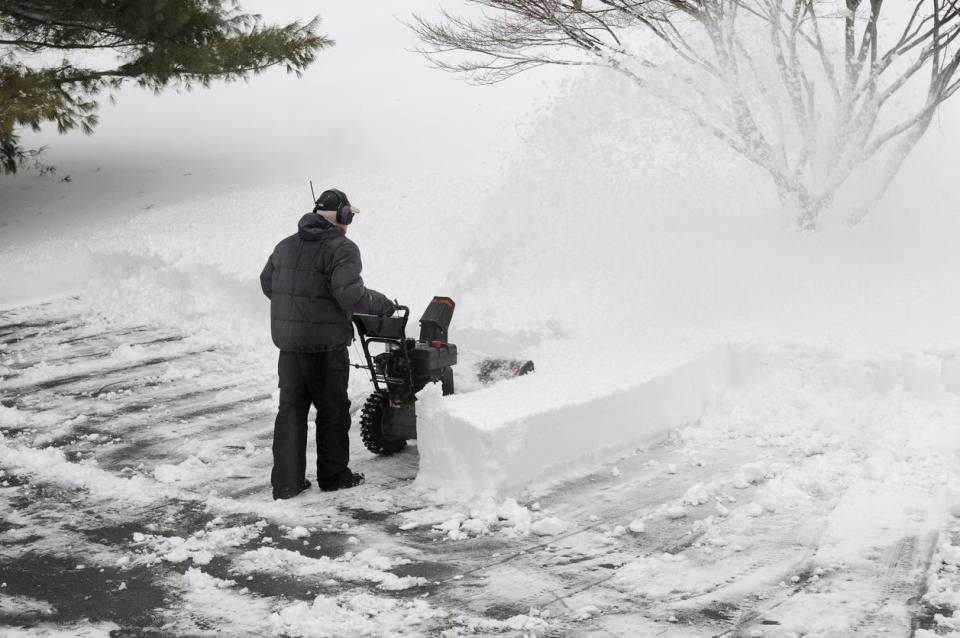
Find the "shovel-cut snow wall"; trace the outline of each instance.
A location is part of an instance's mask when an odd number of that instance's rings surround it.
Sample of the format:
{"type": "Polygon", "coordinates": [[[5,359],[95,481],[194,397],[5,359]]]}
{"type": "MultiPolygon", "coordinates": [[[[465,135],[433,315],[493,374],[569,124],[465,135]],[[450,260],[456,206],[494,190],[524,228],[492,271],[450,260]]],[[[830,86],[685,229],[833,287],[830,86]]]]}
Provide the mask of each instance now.
{"type": "Polygon", "coordinates": [[[851,397],[886,395],[901,392],[923,395],[960,391],[960,359],[954,356],[892,353],[852,356],[825,348],[728,344],[717,348],[665,373],[601,397],[564,405],[561,396],[554,403],[556,407],[545,409],[544,393],[557,379],[537,379],[532,375],[460,397],[425,396],[419,422],[420,484],[428,488],[470,494],[517,492],[582,475],[628,451],[660,440],[671,430],[698,421],[722,392],[744,392],[765,378],[779,378],[786,392],[813,379],[827,388],[845,388],[851,397]],[[521,402],[526,394],[533,395],[528,405],[521,402]]]}
{"type": "Polygon", "coordinates": [[[960,394],[960,354],[954,354],[954,355],[942,357],[942,374],[946,391],[956,394],[960,394]]]}
{"type": "MultiPolygon", "coordinates": [[[[640,446],[659,439],[669,430],[695,421],[703,414],[713,392],[721,386],[730,362],[728,349],[724,345],[661,376],[652,378],[611,394],[576,404],[511,417],[502,422],[485,420],[479,424],[459,410],[454,397],[439,402],[432,397],[422,403],[418,423],[420,464],[419,483],[428,488],[469,493],[500,493],[554,482],[580,473],[629,445],[640,446]]],[[[536,379],[532,376],[503,384],[515,386],[510,396],[522,398],[523,386],[529,380],[533,386],[536,379]]],[[[495,412],[497,397],[491,397],[491,407],[495,412]]]]}

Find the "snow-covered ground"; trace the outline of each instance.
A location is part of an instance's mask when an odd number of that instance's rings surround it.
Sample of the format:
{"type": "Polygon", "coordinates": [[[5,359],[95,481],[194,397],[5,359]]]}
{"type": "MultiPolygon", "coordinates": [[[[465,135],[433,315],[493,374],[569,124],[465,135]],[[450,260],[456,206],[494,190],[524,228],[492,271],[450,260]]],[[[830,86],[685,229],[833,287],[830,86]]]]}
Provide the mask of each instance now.
{"type": "MultiPolygon", "coordinates": [[[[818,233],[796,233],[763,176],[611,76],[543,77],[493,88],[463,87],[396,52],[413,43],[388,9],[357,9],[345,1],[330,5],[325,26],[341,41],[301,83],[271,75],[249,85],[160,99],[126,93],[97,136],[50,149],[71,182],[25,175],[0,181],[0,501],[0,623],[3,635],[326,635],[929,636],[959,631],[960,579],[960,397],[959,192],[946,157],[960,139],[956,107],[945,111],[878,209],[856,229],[829,222],[818,233]],[[420,311],[435,293],[458,301],[450,339],[460,347],[456,396],[422,393],[418,444],[396,458],[378,459],[355,444],[351,465],[367,474],[368,484],[344,494],[307,493],[289,502],[272,502],[268,483],[276,359],[257,276],[269,252],[306,209],[308,180],[345,189],[362,212],[350,233],[362,249],[366,282],[420,311]],[[473,369],[483,355],[534,359],[536,373],[484,387],[473,369]],[[285,107],[241,141],[231,124],[285,107]],[[212,116],[184,125],[183,113],[221,113],[236,107],[217,130],[212,116]],[[363,107],[328,96],[333,84],[363,107]],[[151,152],[129,147],[132,128],[151,152]],[[257,146],[260,164],[241,150],[257,146]]],[[[357,373],[349,388],[356,408],[371,388],[357,373]]]]}
{"type": "Polygon", "coordinates": [[[959,484],[956,479],[960,398],[944,389],[956,383],[955,364],[934,355],[853,357],[829,348],[747,345],[728,347],[723,354],[726,386],[717,388],[698,420],[593,460],[592,471],[544,488],[531,487],[506,496],[449,497],[418,481],[418,449],[385,460],[355,444],[351,465],[368,475],[368,484],[342,494],[307,493],[289,502],[273,502],[263,479],[270,462],[271,375],[243,345],[218,344],[172,328],[127,324],[95,314],[81,297],[3,313],[4,391],[0,417],[2,616],[15,635],[273,635],[725,635],[909,635],[913,627],[933,627],[956,608],[959,484]]]}

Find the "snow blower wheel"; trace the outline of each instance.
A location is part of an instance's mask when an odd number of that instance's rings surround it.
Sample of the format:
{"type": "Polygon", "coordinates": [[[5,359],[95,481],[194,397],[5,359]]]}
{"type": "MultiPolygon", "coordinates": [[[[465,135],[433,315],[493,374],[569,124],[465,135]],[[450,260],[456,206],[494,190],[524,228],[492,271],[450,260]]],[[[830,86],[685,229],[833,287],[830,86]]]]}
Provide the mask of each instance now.
{"type": "Polygon", "coordinates": [[[407,441],[403,439],[396,439],[388,438],[384,433],[383,424],[389,401],[389,393],[385,390],[377,390],[367,398],[361,411],[361,437],[366,448],[373,453],[383,456],[390,456],[403,450],[407,445],[407,441]]]}

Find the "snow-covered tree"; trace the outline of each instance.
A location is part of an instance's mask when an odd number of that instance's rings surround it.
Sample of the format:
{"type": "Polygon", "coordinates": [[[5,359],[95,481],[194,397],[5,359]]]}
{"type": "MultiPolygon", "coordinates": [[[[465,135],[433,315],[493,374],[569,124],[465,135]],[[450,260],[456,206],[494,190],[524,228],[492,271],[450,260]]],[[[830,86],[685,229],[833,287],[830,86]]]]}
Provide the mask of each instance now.
{"type": "Polygon", "coordinates": [[[469,0],[482,10],[475,15],[445,15],[435,22],[417,18],[414,27],[426,45],[424,51],[438,67],[467,74],[473,81],[490,84],[543,65],[591,65],[611,68],[650,91],[768,173],[801,229],[814,228],[845,187],[857,182],[857,203],[842,214],[855,224],[877,203],[913,148],[927,130],[939,106],[960,89],[960,0],[676,0],[469,0]]]}
{"type": "Polygon", "coordinates": [[[55,122],[61,132],[78,128],[90,134],[96,123],[97,95],[131,81],[155,91],[168,87],[208,86],[213,80],[242,80],[279,64],[298,74],[312,62],[317,51],[333,43],[316,32],[317,19],[277,26],[263,24],[258,16],[242,13],[235,0],[0,0],[0,173],[12,173],[25,163],[47,169],[38,160],[38,150],[23,148],[17,131],[27,126],[37,130],[44,122],[55,122]]]}

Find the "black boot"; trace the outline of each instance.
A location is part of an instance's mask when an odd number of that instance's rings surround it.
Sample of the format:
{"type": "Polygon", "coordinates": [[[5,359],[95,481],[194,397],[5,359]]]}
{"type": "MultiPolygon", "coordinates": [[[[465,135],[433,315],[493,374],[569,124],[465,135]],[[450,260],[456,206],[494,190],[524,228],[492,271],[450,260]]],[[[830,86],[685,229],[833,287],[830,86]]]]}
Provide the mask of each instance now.
{"type": "Polygon", "coordinates": [[[291,498],[308,489],[312,486],[311,482],[305,479],[301,479],[298,490],[294,493],[279,493],[275,491],[273,495],[274,500],[283,500],[291,498]]]}
{"type": "Polygon", "coordinates": [[[332,482],[322,483],[318,481],[318,484],[321,490],[327,492],[350,488],[358,486],[365,482],[365,478],[363,474],[350,471],[344,477],[332,482]]]}

